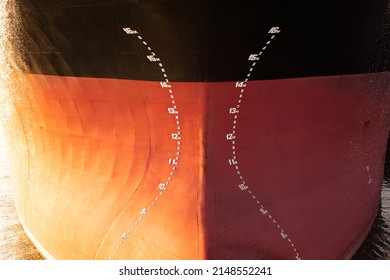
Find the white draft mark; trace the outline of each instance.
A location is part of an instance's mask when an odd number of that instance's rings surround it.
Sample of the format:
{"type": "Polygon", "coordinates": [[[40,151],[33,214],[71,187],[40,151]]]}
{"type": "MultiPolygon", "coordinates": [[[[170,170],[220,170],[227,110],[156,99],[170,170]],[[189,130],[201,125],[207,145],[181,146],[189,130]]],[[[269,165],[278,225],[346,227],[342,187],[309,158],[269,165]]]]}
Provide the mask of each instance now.
{"type": "Polygon", "coordinates": [[[240,180],[240,184],[238,186],[239,190],[243,191],[247,191],[250,196],[256,203],[259,207],[259,213],[267,217],[278,229],[280,233],[280,237],[288,242],[293,250],[295,255],[295,259],[300,259],[299,254],[290,238],[289,239],[287,234],[272,216],[267,209],[266,209],[252,192],[249,185],[245,182],[244,178],[241,173],[236,154],[237,149],[236,148],[236,130],[238,121],[238,117],[240,112],[239,108],[244,96],[245,88],[247,87],[247,83],[253,71],[256,64],[261,58],[264,52],[272,42],[272,41],[281,31],[280,27],[273,27],[267,32],[272,35],[261,48],[261,52],[260,50],[259,53],[253,53],[248,56],[248,61],[250,61],[251,65],[244,81],[237,81],[234,86],[240,90],[239,98],[235,107],[229,108],[229,114],[234,116],[233,119],[232,133],[226,133],[226,140],[231,141],[232,154],[232,158],[228,159],[229,165],[233,167],[238,176],[240,180]]]}
{"type": "Polygon", "coordinates": [[[176,140],[176,150],[171,152],[176,153],[176,156],[167,159],[168,164],[171,165],[171,169],[167,178],[164,182],[158,184],[156,188],[158,193],[154,199],[150,203],[147,207],[145,207],[140,210],[138,219],[134,223],[127,231],[122,233],[121,240],[118,245],[115,249],[113,253],[109,257],[110,260],[114,258],[121,247],[124,243],[127,238],[131,233],[137,226],[145,216],[149,213],[152,208],[167,190],[168,186],[172,179],[174,175],[180,161],[181,139],[182,141],[181,132],[180,121],[179,116],[179,112],[176,105],[175,98],[172,88],[172,86],[169,82],[169,80],[160,58],[153,52],[151,47],[147,43],[139,34],[138,30],[134,30],[129,27],[122,28],[126,34],[131,35],[136,35],[137,39],[145,46],[150,53],[146,55],[146,59],[153,63],[157,63],[157,65],[160,69],[162,73],[163,78],[160,84],[161,88],[166,89],[170,99],[173,106],[167,108],[167,113],[174,116],[174,120],[177,125],[177,132],[172,133],[168,136],[173,140],[176,140]]]}

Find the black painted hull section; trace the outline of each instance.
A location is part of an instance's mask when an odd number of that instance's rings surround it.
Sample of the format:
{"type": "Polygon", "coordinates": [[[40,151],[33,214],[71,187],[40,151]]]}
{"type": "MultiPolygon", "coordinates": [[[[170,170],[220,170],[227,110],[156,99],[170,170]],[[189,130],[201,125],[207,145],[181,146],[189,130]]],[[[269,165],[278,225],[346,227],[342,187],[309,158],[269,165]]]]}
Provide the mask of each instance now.
{"type": "Polygon", "coordinates": [[[206,1],[34,1],[17,1],[20,6],[24,30],[20,30],[21,50],[24,54],[22,70],[28,73],[73,76],[114,78],[144,80],[159,80],[161,76],[152,63],[143,60],[147,50],[129,39],[123,28],[129,27],[137,30],[160,55],[171,81],[234,81],[242,79],[242,75],[247,71],[248,53],[253,53],[266,42],[268,29],[277,26],[282,31],[253,74],[251,80],[334,75],[389,71],[389,59],[386,55],[386,43],[389,37],[389,26],[386,17],[386,1],[311,1],[256,1],[222,2],[206,1]]]}

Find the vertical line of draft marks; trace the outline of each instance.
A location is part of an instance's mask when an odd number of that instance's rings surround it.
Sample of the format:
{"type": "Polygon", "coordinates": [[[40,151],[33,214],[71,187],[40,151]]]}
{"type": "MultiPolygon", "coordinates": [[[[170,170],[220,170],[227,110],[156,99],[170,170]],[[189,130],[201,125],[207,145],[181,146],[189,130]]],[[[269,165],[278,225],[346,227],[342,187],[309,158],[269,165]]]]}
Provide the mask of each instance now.
{"type": "Polygon", "coordinates": [[[119,250],[133,230],[137,227],[142,220],[150,211],[167,190],[169,184],[175,174],[178,165],[180,160],[181,146],[181,139],[182,141],[179,113],[177,108],[173,91],[165,69],[160,59],[144,39],[140,36],[139,32],[128,27],[123,28],[123,30],[127,35],[131,35],[137,38],[144,46],[148,51],[146,58],[149,62],[158,64],[163,77],[160,83],[161,88],[166,89],[171,101],[171,105],[167,109],[167,113],[173,116],[177,130],[168,136],[177,143],[176,148],[171,157],[166,160],[171,167],[170,172],[165,181],[159,183],[157,187],[158,193],[156,197],[146,206],[140,210],[138,218],[127,231],[122,233],[120,242],[112,254],[109,258],[110,260],[114,258],[119,250]]]}
{"type": "Polygon", "coordinates": [[[251,190],[249,186],[245,181],[240,169],[238,161],[236,154],[236,131],[238,123],[238,118],[240,111],[240,107],[243,99],[246,86],[249,79],[256,65],[260,59],[264,52],[269,46],[274,39],[281,31],[279,27],[273,27],[269,30],[270,38],[261,49],[258,53],[252,54],[249,55],[248,60],[251,64],[248,72],[246,76],[244,81],[240,81],[236,82],[235,87],[239,89],[239,98],[237,102],[236,107],[229,108],[229,114],[233,115],[233,124],[231,133],[226,134],[226,140],[231,141],[232,149],[232,158],[228,159],[229,163],[234,169],[240,180],[239,189],[243,191],[247,191],[251,198],[256,202],[259,207],[259,212],[270,220],[277,227],[280,232],[280,237],[283,239],[287,240],[287,241],[293,250],[295,255],[295,259],[299,260],[300,256],[294,244],[288,235],[283,229],[280,225],[264,206],[261,203],[254,193],[251,190]]]}

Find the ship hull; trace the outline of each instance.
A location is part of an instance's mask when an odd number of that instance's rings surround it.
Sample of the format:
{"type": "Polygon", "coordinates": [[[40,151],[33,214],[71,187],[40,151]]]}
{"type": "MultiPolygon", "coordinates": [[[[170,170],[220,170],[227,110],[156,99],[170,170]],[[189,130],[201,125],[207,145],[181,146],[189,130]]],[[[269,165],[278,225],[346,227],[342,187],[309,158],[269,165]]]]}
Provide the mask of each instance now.
{"type": "Polygon", "coordinates": [[[10,6],[11,28],[2,61],[6,61],[3,85],[5,92],[2,118],[10,147],[11,173],[17,211],[26,231],[47,258],[60,259],[348,259],[357,250],[371,227],[379,205],[386,148],[390,127],[389,63],[386,58],[388,37],[386,21],[383,17],[386,1],[344,1],[340,4],[322,3],[320,8],[310,4],[313,13],[307,13],[305,2],[265,1],[220,5],[206,1],[159,1],[148,3],[94,0],[81,5],[75,1],[43,1],[13,0],[10,6]]]}
{"type": "Polygon", "coordinates": [[[106,259],[113,256],[120,259],[295,259],[341,259],[350,257],[364,239],[376,214],[380,196],[389,122],[385,114],[389,101],[384,88],[388,73],[263,81],[248,83],[239,115],[235,136],[236,164],[232,164],[232,142],[225,137],[232,129],[233,114],[229,114],[230,107],[237,101],[237,90],[233,83],[172,83],[181,124],[181,140],[172,140],[172,133],[178,130],[175,115],[166,113],[172,101],[158,82],[29,75],[18,77],[18,98],[14,99],[14,111],[7,128],[12,150],[12,172],[18,212],[24,225],[44,249],[55,259],[106,259]],[[367,82],[374,90],[373,95],[367,96],[367,82]],[[170,162],[179,152],[179,158],[175,165],[170,162]],[[243,177],[248,189],[240,190],[243,177]],[[158,185],[168,182],[164,191],[158,185]]]}

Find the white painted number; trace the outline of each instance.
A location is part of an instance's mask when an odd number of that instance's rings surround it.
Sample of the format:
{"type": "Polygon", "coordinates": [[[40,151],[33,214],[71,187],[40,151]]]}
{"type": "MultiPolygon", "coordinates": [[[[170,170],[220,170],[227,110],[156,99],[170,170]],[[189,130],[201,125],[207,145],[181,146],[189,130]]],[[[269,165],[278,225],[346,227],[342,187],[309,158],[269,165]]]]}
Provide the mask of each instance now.
{"type": "Polygon", "coordinates": [[[259,54],[251,54],[248,59],[250,61],[257,61],[261,58],[257,55],[259,54]]]}
{"type": "Polygon", "coordinates": [[[272,27],[269,31],[268,33],[273,34],[282,32],[281,31],[279,27],[272,27]]]}
{"type": "Polygon", "coordinates": [[[178,114],[178,110],[177,112],[174,108],[168,108],[168,112],[171,114],[178,114]]]}
{"type": "Polygon", "coordinates": [[[234,159],[229,159],[229,164],[232,165],[236,165],[238,162],[234,159]]]}
{"type": "Polygon", "coordinates": [[[140,214],[145,215],[147,211],[147,209],[145,208],[143,208],[140,213],[140,214]]]}
{"type": "Polygon", "coordinates": [[[241,88],[246,87],[246,84],[243,82],[236,82],[235,87],[237,88],[241,88]]]}
{"type": "Polygon", "coordinates": [[[176,140],[180,140],[181,139],[179,134],[177,133],[172,133],[172,139],[176,140]]]}
{"type": "Polygon", "coordinates": [[[167,84],[167,82],[160,82],[161,87],[164,88],[171,88],[171,85],[167,84]]]}
{"type": "Polygon", "coordinates": [[[241,190],[244,190],[249,189],[247,188],[249,187],[244,184],[240,184],[239,187],[241,190]]]}
{"type": "Polygon", "coordinates": [[[260,211],[263,215],[267,214],[269,212],[263,208],[261,208],[260,211]]]}
{"type": "Polygon", "coordinates": [[[159,61],[161,60],[153,55],[148,55],[147,57],[150,61],[154,62],[159,61]]]}
{"type": "Polygon", "coordinates": [[[236,109],[238,108],[230,108],[229,111],[230,114],[236,114],[240,112],[236,109]]]}
{"type": "Polygon", "coordinates": [[[160,183],[158,187],[158,189],[162,190],[166,190],[166,186],[165,188],[166,185],[162,183],[160,183]]]}
{"type": "Polygon", "coordinates": [[[169,164],[177,165],[178,163],[178,162],[176,158],[170,158],[168,162],[169,162],[169,164]]]}
{"type": "Polygon", "coordinates": [[[234,137],[233,133],[228,133],[230,134],[226,134],[226,138],[227,140],[231,140],[235,139],[235,135],[234,137]]]}
{"type": "Polygon", "coordinates": [[[128,34],[137,34],[139,33],[135,30],[131,30],[131,28],[130,28],[126,27],[128,28],[123,28],[124,31],[128,34]]]}

